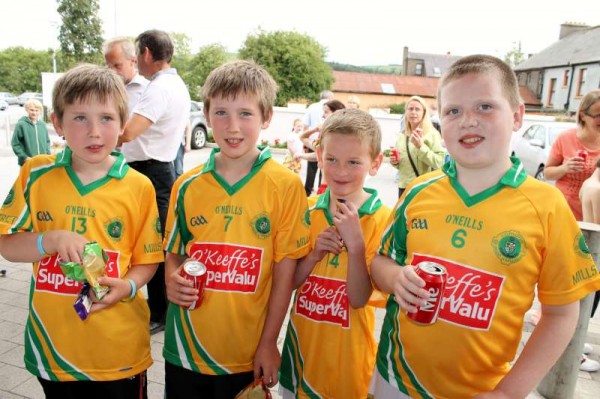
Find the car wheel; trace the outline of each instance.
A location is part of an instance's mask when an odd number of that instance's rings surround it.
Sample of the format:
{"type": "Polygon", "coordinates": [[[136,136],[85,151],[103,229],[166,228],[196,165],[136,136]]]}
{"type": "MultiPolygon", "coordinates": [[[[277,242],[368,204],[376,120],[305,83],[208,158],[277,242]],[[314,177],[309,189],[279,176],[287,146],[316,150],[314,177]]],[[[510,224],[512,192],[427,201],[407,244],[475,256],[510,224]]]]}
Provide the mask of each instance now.
{"type": "Polygon", "coordinates": [[[206,143],[207,139],[207,135],[206,131],[203,127],[199,125],[194,128],[192,132],[191,139],[191,145],[192,149],[199,149],[204,147],[206,143]]]}
{"type": "Polygon", "coordinates": [[[544,165],[540,165],[534,176],[536,180],[545,181],[544,174],[544,165]]]}

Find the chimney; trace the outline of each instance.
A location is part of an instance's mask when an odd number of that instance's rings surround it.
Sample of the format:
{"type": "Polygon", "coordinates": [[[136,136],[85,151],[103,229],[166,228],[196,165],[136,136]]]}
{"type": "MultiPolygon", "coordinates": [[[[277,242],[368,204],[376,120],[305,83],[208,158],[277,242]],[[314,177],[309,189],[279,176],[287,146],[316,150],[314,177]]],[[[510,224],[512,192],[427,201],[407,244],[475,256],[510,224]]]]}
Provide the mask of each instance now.
{"type": "Polygon", "coordinates": [[[562,24],[561,24],[560,28],[559,39],[560,40],[568,36],[573,33],[589,28],[590,26],[583,23],[571,22],[566,22],[562,24]]]}

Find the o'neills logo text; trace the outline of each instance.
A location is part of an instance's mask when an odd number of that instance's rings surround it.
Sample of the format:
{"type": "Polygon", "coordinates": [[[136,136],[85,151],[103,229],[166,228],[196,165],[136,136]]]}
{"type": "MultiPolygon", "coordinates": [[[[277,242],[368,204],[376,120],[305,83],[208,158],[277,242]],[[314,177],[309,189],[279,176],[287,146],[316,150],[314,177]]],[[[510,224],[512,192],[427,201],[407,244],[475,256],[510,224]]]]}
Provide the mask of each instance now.
{"type": "MultiPolygon", "coordinates": [[[[56,254],[45,258],[40,261],[38,271],[36,282],[36,291],[41,291],[61,294],[62,295],[78,295],[82,284],[65,276],[60,268],[59,263],[60,257],[56,254]]],[[[118,266],[119,260],[119,252],[104,250],[109,258],[106,264],[106,273],[108,277],[119,277],[119,270],[118,266]]]]}
{"type": "Polygon", "coordinates": [[[445,289],[441,301],[440,309],[437,321],[442,320],[470,328],[485,330],[489,329],[498,301],[505,277],[474,268],[454,263],[444,259],[440,259],[418,254],[414,256],[412,263],[417,264],[423,261],[433,261],[444,266],[448,274],[445,289]]]}
{"type": "Polygon", "coordinates": [[[344,328],[349,328],[349,305],[345,281],[327,278],[311,275],[302,286],[297,290],[296,313],[314,321],[323,322],[340,325],[344,328]]]}
{"type": "Polygon", "coordinates": [[[247,293],[255,293],[260,276],[263,248],[250,247],[220,243],[195,243],[191,245],[190,253],[191,257],[203,263],[207,267],[206,289],[220,291],[229,291],[247,293]]]}

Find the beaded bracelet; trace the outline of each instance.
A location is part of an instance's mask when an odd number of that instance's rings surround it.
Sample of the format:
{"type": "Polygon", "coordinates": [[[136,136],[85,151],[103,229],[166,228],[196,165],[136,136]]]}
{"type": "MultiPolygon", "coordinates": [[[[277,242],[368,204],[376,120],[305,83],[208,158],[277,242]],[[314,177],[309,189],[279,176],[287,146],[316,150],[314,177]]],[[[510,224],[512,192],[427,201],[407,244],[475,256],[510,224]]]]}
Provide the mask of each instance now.
{"type": "Polygon", "coordinates": [[[49,255],[44,249],[43,246],[43,237],[45,233],[46,232],[42,232],[38,235],[37,239],[36,244],[37,242],[37,248],[39,252],[42,257],[45,257],[49,255]]]}

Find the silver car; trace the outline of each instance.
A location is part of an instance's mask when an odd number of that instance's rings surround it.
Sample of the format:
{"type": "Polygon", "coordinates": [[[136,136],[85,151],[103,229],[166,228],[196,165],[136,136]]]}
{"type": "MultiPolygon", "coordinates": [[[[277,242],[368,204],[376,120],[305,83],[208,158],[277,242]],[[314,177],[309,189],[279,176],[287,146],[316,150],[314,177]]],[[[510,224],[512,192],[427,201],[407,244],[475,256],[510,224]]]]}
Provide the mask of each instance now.
{"type": "Polygon", "coordinates": [[[5,100],[9,105],[13,105],[17,104],[17,97],[13,94],[9,92],[0,92],[0,99],[5,100]]]}
{"type": "Polygon", "coordinates": [[[526,172],[537,179],[544,181],[544,167],[549,155],[551,147],[554,142],[560,133],[568,129],[576,128],[576,124],[569,122],[538,121],[524,127],[517,132],[513,134],[512,143],[512,154],[520,158],[526,172]]]}
{"type": "Polygon", "coordinates": [[[23,106],[27,100],[31,99],[35,99],[41,102],[42,102],[43,98],[41,93],[33,92],[25,92],[23,93],[17,97],[17,103],[21,106],[23,106]]]}
{"type": "Polygon", "coordinates": [[[4,99],[0,98],[0,111],[3,111],[8,108],[9,104],[4,99]]]}
{"type": "Polygon", "coordinates": [[[199,149],[204,147],[207,141],[207,126],[205,118],[203,112],[203,105],[204,104],[192,101],[190,105],[190,113],[191,135],[191,149],[199,149]]]}

